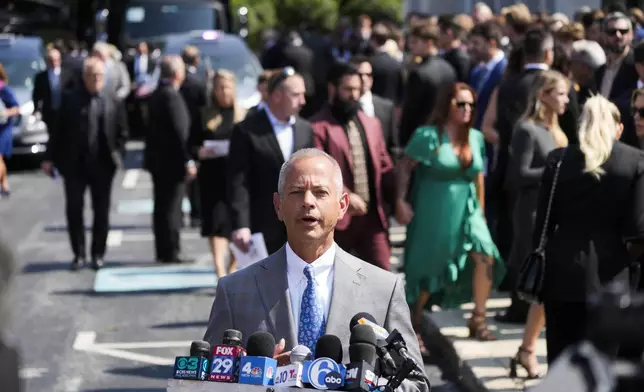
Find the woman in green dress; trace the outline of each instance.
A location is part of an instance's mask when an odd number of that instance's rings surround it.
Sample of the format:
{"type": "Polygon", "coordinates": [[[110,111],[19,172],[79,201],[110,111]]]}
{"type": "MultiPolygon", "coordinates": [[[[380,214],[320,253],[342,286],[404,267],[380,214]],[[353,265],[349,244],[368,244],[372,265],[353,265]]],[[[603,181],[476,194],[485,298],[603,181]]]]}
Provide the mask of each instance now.
{"type": "Polygon", "coordinates": [[[402,224],[408,224],[404,264],[407,298],[411,308],[415,328],[419,326],[423,309],[433,303],[445,308],[454,307],[474,299],[475,307],[468,325],[471,337],[483,341],[496,340],[486,325],[486,303],[493,285],[501,280],[504,271],[497,248],[491,237],[484,214],[484,167],[485,147],[483,135],[480,131],[471,128],[476,104],[474,90],[465,83],[455,83],[439,100],[429,125],[417,129],[406,147],[405,156],[398,165],[400,170],[396,208],[396,218],[402,224]],[[412,172],[413,181],[409,196],[407,192],[412,172]]]}

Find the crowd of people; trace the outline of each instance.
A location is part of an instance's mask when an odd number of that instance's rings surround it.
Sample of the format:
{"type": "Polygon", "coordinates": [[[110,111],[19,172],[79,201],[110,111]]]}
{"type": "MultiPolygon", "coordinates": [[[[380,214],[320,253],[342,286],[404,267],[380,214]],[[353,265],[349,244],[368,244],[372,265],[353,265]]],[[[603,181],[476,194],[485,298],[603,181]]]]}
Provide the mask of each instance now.
{"type": "MultiPolygon", "coordinates": [[[[299,150],[317,148],[336,160],[348,198],[347,213],[336,223],[334,240],[340,248],[385,270],[390,270],[391,246],[388,234],[391,217],[407,228],[403,268],[406,278],[406,295],[415,329],[419,329],[422,311],[434,305],[453,307],[473,299],[475,306],[468,325],[470,337],[484,342],[497,339],[486,323],[486,302],[493,288],[513,291],[521,265],[539,244],[545,247],[547,265],[541,304],[529,304],[514,294],[511,307],[496,316],[499,321],[525,324],[524,340],[511,364],[513,375],[521,365],[532,379],[539,376],[534,346],[545,323],[549,364],[568,346],[583,338],[588,319],[585,301],[612,281],[629,281],[630,270],[641,255],[637,246],[627,246],[624,239],[644,236],[644,70],[644,14],[638,9],[580,10],[571,21],[564,14],[534,14],[523,4],[512,5],[496,15],[481,2],[468,14],[431,16],[410,14],[404,29],[363,16],[353,26],[344,18],[327,38],[305,32],[292,32],[268,39],[260,58],[265,70],[257,81],[263,101],[249,110],[240,107],[235,97],[236,81],[232,70],[216,70],[204,81],[197,74],[201,54],[196,47],[186,47],[182,55],[159,58],[161,84],[143,105],[132,98],[155,66],[145,42],[138,45],[136,55],[126,63],[108,45],[98,42],[81,66],[61,64],[61,50],[51,46],[47,53],[48,70],[37,77],[33,103],[51,131],[43,170],[50,176],[63,175],[74,270],[83,266],[86,256],[82,215],[84,190],[91,189],[94,224],[90,255],[94,269],[102,268],[108,227],[111,187],[130,129],[125,105],[136,106],[145,131],[145,165],[154,182],[154,225],[156,260],[165,264],[191,261],[181,251],[179,231],[183,225],[182,200],[187,194],[192,205],[191,222],[208,242],[219,279],[237,270],[229,249],[229,240],[246,252],[255,233],[262,233],[269,254],[279,251],[288,240],[279,207],[283,195],[276,195],[282,167],[299,150]],[[68,82],[81,72],[82,84],[68,82]]],[[[11,99],[4,99],[6,88],[0,81],[0,97],[7,108],[3,117],[13,116],[11,99]]],[[[1,192],[8,193],[4,168],[0,170],[1,192]]],[[[324,217],[313,214],[299,217],[313,224],[324,217]]],[[[0,156],[9,156],[8,149],[0,135],[0,156]]],[[[619,347],[610,348],[615,355],[621,354],[619,347]]]]}

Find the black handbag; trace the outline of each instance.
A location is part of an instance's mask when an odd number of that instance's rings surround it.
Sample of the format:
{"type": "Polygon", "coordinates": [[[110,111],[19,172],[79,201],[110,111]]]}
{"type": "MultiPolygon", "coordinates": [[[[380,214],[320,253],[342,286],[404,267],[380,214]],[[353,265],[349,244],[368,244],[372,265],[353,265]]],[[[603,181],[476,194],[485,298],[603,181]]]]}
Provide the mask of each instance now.
{"type": "Polygon", "coordinates": [[[521,266],[519,272],[516,293],[519,298],[530,303],[541,303],[541,297],[545,275],[546,261],[545,252],[545,248],[547,241],[547,232],[549,224],[550,216],[559,175],[565,152],[557,163],[548,201],[546,212],[539,243],[537,247],[526,259],[521,266]]]}

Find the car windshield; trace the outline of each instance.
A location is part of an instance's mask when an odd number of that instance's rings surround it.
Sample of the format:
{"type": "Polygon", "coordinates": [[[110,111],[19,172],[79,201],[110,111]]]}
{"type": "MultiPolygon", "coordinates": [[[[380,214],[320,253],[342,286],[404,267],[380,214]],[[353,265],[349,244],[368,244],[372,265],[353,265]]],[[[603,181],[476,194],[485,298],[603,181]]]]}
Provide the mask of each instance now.
{"type": "Polygon", "coordinates": [[[35,76],[40,71],[44,68],[43,60],[34,60],[10,58],[3,58],[0,53],[0,63],[4,66],[8,79],[8,85],[15,88],[22,88],[33,89],[35,76]]]}
{"type": "Polygon", "coordinates": [[[220,28],[217,25],[217,12],[215,8],[207,4],[199,4],[191,5],[179,4],[175,5],[169,4],[156,4],[153,2],[142,2],[135,5],[131,5],[126,11],[125,22],[125,35],[127,39],[132,40],[159,36],[168,34],[188,32],[194,30],[206,30],[220,28]]]}
{"type": "Polygon", "coordinates": [[[196,45],[199,49],[202,55],[199,72],[204,74],[206,69],[213,69],[211,70],[225,69],[234,72],[239,85],[245,85],[250,84],[255,86],[261,67],[256,58],[242,45],[238,45],[224,44],[220,45],[214,44],[200,44],[196,45]]]}

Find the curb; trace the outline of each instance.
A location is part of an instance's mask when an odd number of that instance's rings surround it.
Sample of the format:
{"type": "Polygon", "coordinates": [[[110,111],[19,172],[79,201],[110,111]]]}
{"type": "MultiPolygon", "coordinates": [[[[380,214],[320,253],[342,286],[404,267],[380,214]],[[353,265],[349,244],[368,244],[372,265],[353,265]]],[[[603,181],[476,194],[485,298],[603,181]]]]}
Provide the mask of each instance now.
{"type": "Polygon", "coordinates": [[[441,333],[440,329],[433,319],[430,312],[424,311],[422,317],[422,321],[420,334],[428,350],[433,354],[432,357],[441,358],[436,364],[442,372],[444,379],[453,383],[463,392],[490,392],[475,374],[469,364],[465,361],[461,359],[450,338],[441,333]]]}

